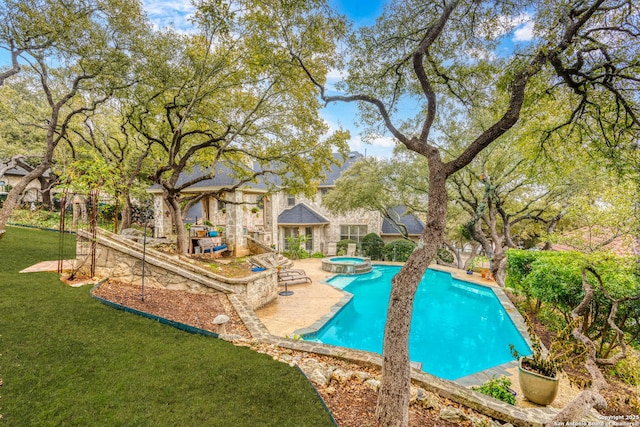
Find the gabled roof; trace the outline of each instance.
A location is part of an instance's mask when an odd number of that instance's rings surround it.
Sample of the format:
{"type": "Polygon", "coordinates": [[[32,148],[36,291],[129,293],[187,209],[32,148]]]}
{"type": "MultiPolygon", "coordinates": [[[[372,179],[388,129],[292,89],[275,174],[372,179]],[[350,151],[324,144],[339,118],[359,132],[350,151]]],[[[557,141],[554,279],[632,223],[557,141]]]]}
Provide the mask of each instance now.
{"type": "MultiPolygon", "coordinates": [[[[209,188],[231,187],[239,182],[234,176],[231,165],[221,162],[217,162],[215,166],[215,174],[213,178],[201,181],[189,187],[190,190],[209,188]]],[[[339,167],[334,164],[326,171],[326,177],[323,182],[318,185],[321,187],[330,187],[335,185],[335,181],[340,177],[342,173],[350,167],[354,162],[364,156],[358,152],[350,152],[346,157],[342,157],[338,152],[333,154],[334,159],[341,161],[342,165],[339,167]]],[[[273,185],[279,185],[281,181],[279,177],[272,174],[259,176],[257,182],[244,184],[242,188],[247,188],[259,190],[267,190],[267,182],[273,185]]],[[[204,169],[198,165],[190,171],[181,173],[177,183],[178,186],[203,175],[210,172],[210,168],[204,169]]],[[[147,189],[151,192],[160,192],[160,184],[155,184],[147,189]]],[[[256,172],[260,171],[259,165],[256,162],[251,169],[256,172]]]]}
{"type": "Polygon", "coordinates": [[[328,224],[330,221],[303,203],[299,203],[293,207],[282,212],[278,217],[278,225],[315,225],[328,224]]]}
{"type": "MultiPolygon", "coordinates": [[[[192,189],[214,188],[229,187],[236,185],[239,181],[234,177],[234,173],[230,165],[223,162],[217,162],[215,166],[215,175],[211,178],[200,181],[187,188],[192,189]]],[[[195,165],[191,171],[183,171],[179,177],[176,185],[180,186],[187,182],[204,175],[210,173],[210,168],[204,169],[199,165],[195,165]]],[[[243,185],[243,188],[248,188],[266,190],[267,186],[262,176],[258,176],[257,182],[251,182],[243,185]]],[[[155,184],[148,188],[149,191],[160,191],[160,184],[155,184]]],[[[259,167],[255,164],[252,171],[260,171],[259,167]]],[[[273,182],[278,177],[272,177],[270,178],[273,182]]]]}
{"type": "MultiPolygon", "coordinates": [[[[11,168],[6,171],[5,172],[4,176],[11,176],[9,175],[18,176],[25,176],[30,172],[20,166],[16,166],[12,168],[11,168]]],[[[49,177],[51,172],[49,168],[41,175],[45,178],[49,177]]]]}
{"type": "Polygon", "coordinates": [[[326,177],[324,182],[319,185],[320,187],[327,186],[334,186],[336,181],[348,168],[352,166],[355,162],[363,157],[363,155],[356,151],[354,151],[347,154],[346,158],[341,156],[339,153],[333,153],[334,159],[341,161],[343,165],[339,166],[333,164],[327,172],[326,170],[326,177]]]}
{"type": "MultiPolygon", "coordinates": [[[[415,214],[406,214],[406,207],[402,206],[399,206],[392,209],[390,213],[396,222],[406,225],[409,236],[410,235],[418,235],[423,232],[425,225],[415,214]]],[[[385,235],[402,235],[391,222],[386,217],[383,221],[381,234],[385,235]]]]}

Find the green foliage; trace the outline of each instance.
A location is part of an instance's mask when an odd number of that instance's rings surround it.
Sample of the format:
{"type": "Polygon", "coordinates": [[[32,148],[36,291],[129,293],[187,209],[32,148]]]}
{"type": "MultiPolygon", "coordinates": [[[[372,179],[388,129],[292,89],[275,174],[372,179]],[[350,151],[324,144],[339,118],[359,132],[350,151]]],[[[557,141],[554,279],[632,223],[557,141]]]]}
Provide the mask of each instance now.
{"type": "Polygon", "coordinates": [[[326,256],[321,252],[315,252],[310,255],[310,258],[323,258],[326,256]]]}
{"type": "Polygon", "coordinates": [[[309,253],[302,247],[303,243],[307,241],[307,237],[305,235],[301,235],[297,237],[288,237],[286,238],[288,246],[287,250],[282,253],[290,259],[296,260],[301,259],[305,259],[309,257],[309,253]]]}
{"type": "Polygon", "coordinates": [[[468,270],[472,271],[483,264],[489,262],[489,258],[483,255],[479,255],[474,257],[469,264],[468,269],[468,270]]]}
{"type": "Polygon", "coordinates": [[[413,241],[402,239],[398,239],[384,246],[383,253],[385,260],[390,261],[405,262],[409,257],[413,251],[416,247],[416,245],[413,241]]]}
{"type": "Polygon", "coordinates": [[[454,255],[448,250],[444,248],[439,248],[436,255],[439,260],[441,261],[445,264],[453,264],[453,263],[455,259],[454,255]]]}
{"type": "Polygon", "coordinates": [[[115,205],[111,204],[100,204],[98,210],[99,208],[98,214],[100,218],[104,221],[113,221],[115,216],[116,210],[116,209],[115,205]]]}
{"type": "Polygon", "coordinates": [[[628,352],[627,357],[608,370],[609,374],[613,375],[625,383],[636,387],[640,386],[640,356],[638,352],[633,350],[628,352]]]}
{"type": "Polygon", "coordinates": [[[382,260],[382,251],[384,246],[384,242],[380,236],[375,233],[369,233],[363,237],[361,244],[362,251],[364,255],[374,260],[382,260]]]}
{"type": "MultiPolygon", "coordinates": [[[[559,370],[570,360],[577,360],[585,355],[585,349],[583,345],[575,340],[572,336],[572,329],[577,325],[578,320],[572,321],[559,333],[554,338],[547,353],[543,352],[542,344],[536,333],[529,318],[525,312],[524,316],[527,326],[528,332],[531,342],[532,356],[523,358],[522,367],[528,369],[548,377],[555,378],[559,370]]],[[[509,344],[513,358],[520,359],[520,355],[513,345],[509,344]]]]}
{"type": "MultiPolygon", "coordinates": [[[[586,279],[591,285],[594,292],[593,299],[588,307],[589,313],[584,329],[591,338],[602,340],[602,345],[598,346],[598,357],[606,357],[615,346],[614,336],[607,323],[612,303],[606,296],[605,291],[615,300],[640,294],[640,280],[637,275],[636,265],[633,259],[602,253],[585,254],[577,252],[557,252],[541,251],[537,252],[510,250],[508,254],[507,269],[508,278],[507,284],[525,295],[528,299],[536,301],[536,311],[544,305],[548,309],[557,310],[565,317],[565,325],[570,318],[571,311],[580,304],[584,296],[582,284],[584,270],[586,279]],[[597,272],[602,279],[602,286],[588,268],[597,272]]],[[[640,304],[634,301],[625,301],[620,303],[614,321],[623,331],[631,336],[637,336],[640,326],[629,320],[640,315],[640,304]]]]}
{"type": "Polygon", "coordinates": [[[357,242],[353,240],[348,239],[345,239],[338,241],[336,245],[338,255],[343,255],[347,253],[348,245],[351,244],[357,244],[357,242]]]}
{"type": "MultiPolygon", "coordinates": [[[[56,273],[17,273],[22,269],[58,254],[59,237],[57,233],[8,227],[2,242],[3,267],[0,271],[0,327],[4,349],[2,353],[2,424],[13,426],[74,425],[110,426],[119,425],[187,426],[254,426],[258,418],[270,426],[333,426],[332,420],[310,383],[299,370],[243,347],[237,347],[224,341],[187,333],[157,322],[107,307],[90,297],[90,286],[72,288],[62,283],[56,273]]],[[[74,238],[67,234],[62,255],[65,259],[74,257],[74,238]]]]}
{"type": "Polygon", "coordinates": [[[533,262],[537,259],[538,253],[533,251],[510,249],[512,250],[507,251],[507,256],[508,260],[506,270],[507,275],[506,280],[506,286],[511,288],[523,290],[520,286],[524,279],[531,271],[533,262]]]}
{"type": "Polygon", "coordinates": [[[498,378],[493,377],[481,386],[477,387],[472,387],[472,389],[481,393],[492,397],[512,405],[515,405],[516,400],[515,397],[509,388],[511,386],[511,382],[508,377],[502,376],[498,378]]]}

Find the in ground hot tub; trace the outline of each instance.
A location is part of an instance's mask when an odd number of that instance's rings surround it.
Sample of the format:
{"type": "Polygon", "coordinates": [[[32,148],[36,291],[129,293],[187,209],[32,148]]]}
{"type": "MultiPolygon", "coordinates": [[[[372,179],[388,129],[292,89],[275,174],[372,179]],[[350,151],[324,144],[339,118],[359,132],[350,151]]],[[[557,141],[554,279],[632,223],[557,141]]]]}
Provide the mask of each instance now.
{"type": "Polygon", "coordinates": [[[370,258],[350,256],[336,256],[338,257],[324,258],[322,261],[322,270],[339,274],[361,274],[370,272],[372,269],[370,258]]]}

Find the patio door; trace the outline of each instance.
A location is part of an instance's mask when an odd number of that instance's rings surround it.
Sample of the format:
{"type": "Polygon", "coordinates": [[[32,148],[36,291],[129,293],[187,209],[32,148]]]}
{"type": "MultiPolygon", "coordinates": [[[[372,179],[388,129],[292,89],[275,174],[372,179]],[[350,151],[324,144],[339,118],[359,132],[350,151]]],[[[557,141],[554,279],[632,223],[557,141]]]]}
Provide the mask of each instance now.
{"type": "Polygon", "coordinates": [[[313,251],[313,227],[305,227],[305,234],[306,238],[305,247],[306,250],[310,255],[313,251]]]}
{"type": "Polygon", "coordinates": [[[297,227],[284,227],[283,230],[284,234],[283,235],[284,238],[283,245],[284,250],[290,250],[288,238],[297,238],[299,235],[299,228],[297,227]]]}

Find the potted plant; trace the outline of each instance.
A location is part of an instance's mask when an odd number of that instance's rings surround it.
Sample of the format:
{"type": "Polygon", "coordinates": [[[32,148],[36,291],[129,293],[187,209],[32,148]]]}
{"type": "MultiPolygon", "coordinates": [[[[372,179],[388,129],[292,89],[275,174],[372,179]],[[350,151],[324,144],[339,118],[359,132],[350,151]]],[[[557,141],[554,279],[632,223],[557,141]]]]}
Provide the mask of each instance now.
{"type": "Polygon", "coordinates": [[[549,350],[545,351],[538,337],[533,330],[528,316],[524,314],[531,342],[532,356],[522,357],[512,344],[510,346],[512,355],[519,360],[518,377],[523,395],[530,401],[537,404],[547,406],[553,402],[558,392],[559,380],[558,374],[562,370],[562,366],[574,355],[580,356],[581,352],[577,352],[577,343],[571,339],[571,332],[575,322],[571,323],[552,340],[549,350]]]}
{"type": "Polygon", "coordinates": [[[480,265],[484,262],[488,261],[488,258],[485,256],[474,256],[476,257],[472,258],[467,268],[467,274],[473,274],[473,273],[478,265],[480,265]]]}

